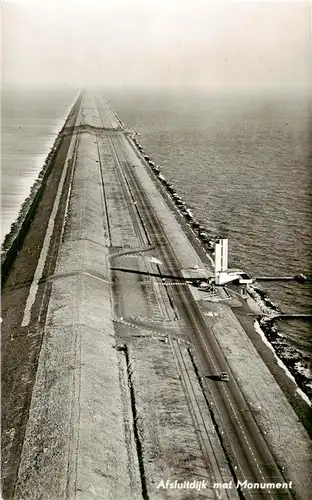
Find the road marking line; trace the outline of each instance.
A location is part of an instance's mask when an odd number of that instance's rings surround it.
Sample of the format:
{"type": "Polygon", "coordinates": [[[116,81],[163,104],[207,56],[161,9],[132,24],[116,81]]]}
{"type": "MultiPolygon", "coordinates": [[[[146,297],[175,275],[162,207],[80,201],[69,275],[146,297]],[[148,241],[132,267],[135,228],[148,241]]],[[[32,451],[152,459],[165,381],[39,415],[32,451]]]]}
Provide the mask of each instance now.
{"type": "Polygon", "coordinates": [[[89,276],[93,278],[101,281],[107,283],[109,283],[109,280],[104,278],[102,278],[93,274],[90,273],[86,271],[82,271],[82,274],[85,275],[89,276]]]}
{"type": "MultiPolygon", "coordinates": [[[[232,409],[235,418],[244,436],[244,438],[248,447],[250,448],[252,457],[259,472],[261,476],[261,478],[265,483],[265,477],[264,479],[263,473],[259,465],[245,433],[242,428],[241,423],[239,420],[235,410],[229,397],[227,390],[224,387],[224,392],[232,409]]],[[[216,366],[214,360],[211,355],[209,351],[205,340],[203,336],[200,328],[198,328],[198,331],[203,342],[206,351],[213,365],[215,370],[216,370],[216,366]]],[[[198,326],[197,320],[196,319],[193,313],[191,311],[191,314],[193,317],[197,326],[198,326]]]]}

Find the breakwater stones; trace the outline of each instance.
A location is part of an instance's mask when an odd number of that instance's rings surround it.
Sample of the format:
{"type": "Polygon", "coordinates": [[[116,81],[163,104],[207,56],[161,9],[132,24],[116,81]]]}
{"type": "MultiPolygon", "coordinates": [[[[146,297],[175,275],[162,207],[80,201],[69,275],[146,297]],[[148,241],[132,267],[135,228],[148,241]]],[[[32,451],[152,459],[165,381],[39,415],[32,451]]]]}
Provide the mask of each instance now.
{"type": "Polygon", "coordinates": [[[131,139],[143,157],[147,164],[167,191],[168,195],[180,213],[187,222],[203,245],[205,246],[206,250],[213,251],[214,249],[215,243],[219,238],[219,236],[210,236],[208,230],[194,218],[194,216],[190,208],[177,193],[172,183],[169,182],[161,171],[161,167],[151,160],[148,154],[146,154],[142,146],[135,137],[137,133],[133,132],[131,139]]]}
{"type": "Polygon", "coordinates": [[[266,316],[258,319],[261,330],[273,348],[277,356],[287,368],[295,380],[298,385],[312,402],[312,375],[310,367],[311,361],[308,355],[305,355],[292,346],[288,340],[280,333],[278,328],[274,322],[276,318],[276,313],[280,312],[277,306],[271,302],[264,291],[257,287],[253,286],[248,288],[251,295],[265,312],[266,316]]]}
{"type": "Polygon", "coordinates": [[[291,346],[289,342],[279,333],[278,329],[274,323],[274,318],[262,318],[259,322],[261,328],[264,334],[269,341],[277,355],[288,369],[296,381],[298,385],[310,399],[312,402],[312,375],[310,366],[311,364],[311,359],[306,355],[291,346]]]}
{"type": "MultiPolygon", "coordinates": [[[[264,334],[274,349],[277,355],[286,366],[295,379],[301,389],[312,399],[312,381],[311,370],[306,367],[312,362],[307,357],[291,346],[283,336],[279,333],[278,329],[274,323],[274,318],[280,311],[278,307],[271,301],[266,292],[254,285],[248,288],[249,293],[260,306],[261,302],[261,309],[265,311],[266,317],[259,319],[260,326],[264,334]]],[[[131,139],[143,157],[145,161],[150,168],[164,187],[175,206],[191,228],[206,250],[213,253],[216,241],[221,237],[211,235],[207,229],[199,222],[195,219],[191,210],[176,191],[172,183],[167,180],[161,171],[161,167],[156,164],[144,150],[142,146],[138,141],[136,137],[137,133],[133,133],[131,139]]]]}

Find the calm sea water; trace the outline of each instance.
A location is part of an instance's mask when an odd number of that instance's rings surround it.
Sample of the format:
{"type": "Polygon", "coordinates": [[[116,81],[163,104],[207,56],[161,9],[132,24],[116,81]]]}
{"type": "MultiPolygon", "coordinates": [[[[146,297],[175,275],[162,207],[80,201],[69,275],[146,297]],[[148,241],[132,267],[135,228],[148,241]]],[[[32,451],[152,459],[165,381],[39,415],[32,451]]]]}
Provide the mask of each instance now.
{"type": "Polygon", "coordinates": [[[77,89],[43,89],[7,88],[2,90],[2,155],[1,174],[2,242],[11,225],[15,221],[22,203],[29,194],[30,189],[37,177],[53,144],[56,137],[61,128],[78,93],[77,89]]]}
{"type": "MultiPolygon", "coordinates": [[[[292,275],[300,273],[311,274],[312,254],[310,241],[312,224],[312,193],[310,180],[311,154],[311,117],[308,98],[304,95],[219,93],[153,92],[133,92],[103,90],[107,98],[129,128],[135,128],[141,135],[138,139],[154,160],[161,165],[165,175],[175,186],[195,215],[214,235],[221,234],[229,238],[231,267],[241,267],[256,276],[271,276],[292,275]]],[[[294,282],[262,285],[272,299],[283,311],[311,313],[312,288],[308,285],[300,285],[294,282]]],[[[306,353],[312,353],[312,335],[311,322],[298,320],[290,322],[279,322],[280,329],[291,341],[294,346],[306,353]]]]}
{"type": "MultiPolygon", "coordinates": [[[[300,272],[311,274],[312,255],[310,242],[312,223],[312,200],[309,168],[311,163],[309,136],[311,128],[308,100],[302,95],[262,94],[199,93],[116,90],[105,89],[104,95],[129,128],[136,128],[141,135],[139,140],[154,160],[161,165],[164,173],[191,208],[194,214],[214,235],[221,234],[229,238],[230,248],[230,265],[243,268],[255,275],[292,275],[300,272]]],[[[43,164],[46,156],[77,94],[77,90],[63,89],[39,91],[5,91],[3,98],[3,146],[2,181],[3,236],[8,231],[43,164]]],[[[291,312],[310,312],[312,291],[310,286],[290,282],[263,285],[272,300],[283,310],[291,312]]],[[[295,347],[306,353],[312,354],[311,324],[302,321],[280,323],[280,328],[295,347]]]]}

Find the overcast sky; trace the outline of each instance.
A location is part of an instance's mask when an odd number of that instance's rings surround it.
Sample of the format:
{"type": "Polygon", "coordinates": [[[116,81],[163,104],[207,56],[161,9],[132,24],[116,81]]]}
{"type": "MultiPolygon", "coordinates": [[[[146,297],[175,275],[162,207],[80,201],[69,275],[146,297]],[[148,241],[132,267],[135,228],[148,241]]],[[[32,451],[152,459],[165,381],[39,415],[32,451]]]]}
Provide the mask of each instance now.
{"type": "Polygon", "coordinates": [[[296,87],[309,85],[311,53],[311,2],[295,1],[291,2],[279,1],[244,2],[220,0],[83,0],[17,0],[13,2],[4,0],[3,13],[3,83],[86,85],[94,83],[106,86],[166,86],[207,87],[296,87]]]}

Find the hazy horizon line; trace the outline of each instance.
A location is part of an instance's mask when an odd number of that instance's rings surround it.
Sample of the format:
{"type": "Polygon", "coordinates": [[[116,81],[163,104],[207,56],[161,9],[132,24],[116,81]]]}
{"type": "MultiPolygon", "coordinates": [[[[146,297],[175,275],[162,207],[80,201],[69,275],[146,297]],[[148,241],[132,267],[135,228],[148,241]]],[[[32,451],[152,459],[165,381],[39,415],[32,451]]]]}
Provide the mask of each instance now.
{"type": "Polygon", "coordinates": [[[97,83],[93,84],[71,83],[70,84],[57,82],[46,83],[38,82],[2,82],[2,86],[1,90],[20,89],[29,89],[43,90],[54,89],[83,90],[102,90],[106,89],[112,91],[131,90],[144,91],[172,91],[176,92],[193,91],[204,93],[210,92],[235,93],[274,92],[285,93],[283,92],[310,93],[312,89],[311,85],[287,85],[283,86],[271,85],[238,85],[234,86],[226,85],[191,85],[169,84],[165,85],[139,84],[123,84],[97,83]]]}

